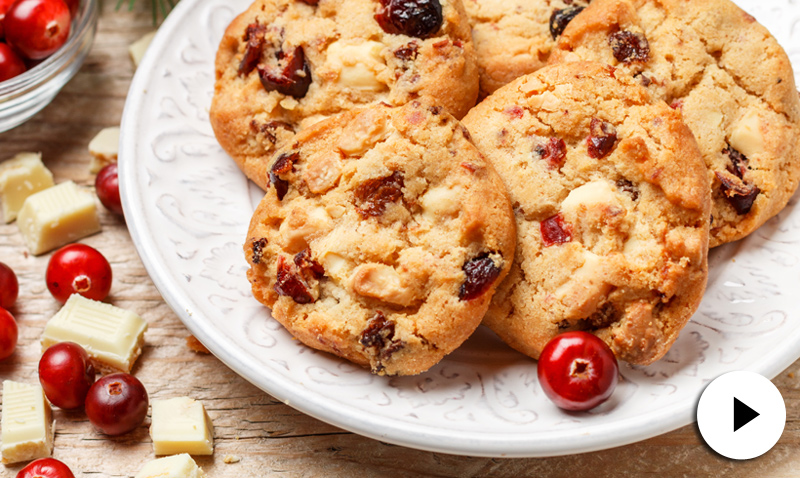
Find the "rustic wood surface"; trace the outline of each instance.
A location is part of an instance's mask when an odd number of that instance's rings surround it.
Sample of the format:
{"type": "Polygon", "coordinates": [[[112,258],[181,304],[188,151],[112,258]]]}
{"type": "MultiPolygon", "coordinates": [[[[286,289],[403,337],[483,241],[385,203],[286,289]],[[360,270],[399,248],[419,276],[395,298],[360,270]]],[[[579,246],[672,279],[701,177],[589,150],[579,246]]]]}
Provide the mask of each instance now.
{"type": "MultiPolygon", "coordinates": [[[[110,303],[139,312],[149,323],[146,347],[133,372],[144,383],[152,399],[186,395],[203,401],[216,428],[216,450],[212,457],[195,457],[210,477],[306,476],[391,477],[420,476],[461,477],[574,476],[800,476],[800,360],[774,379],[786,400],[788,420],[783,436],[776,447],[764,456],[743,463],[720,457],[704,445],[694,425],[632,445],[595,453],[544,459],[497,459],[457,456],[414,450],[365,438],[313,419],[287,406],[254,387],[211,356],[195,353],[186,346],[187,330],[163,300],[146,273],[130,239],[124,220],[101,210],[103,232],[82,241],[102,251],[110,261],[115,274],[110,303]],[[241,458],[237,463],[224,463],[227,455],[241,458]]],[[[0,135],[0,161],[22,151],[41,151],[57,182],[69,179],[87,187],[94,183],[88,169],[87,143],[101,128],[119,124],[127,90],[135,70],[126,50],[129,44],[153,28],[147,1],[131,11],[114,11],[115,0],[104,4],[93,49],[80,72],[46,109],[22,126],[0,135]]],[[[35,383],[40,352],[39,339],[47,320],[60,308],[45,288],[44,275],[50,253],[39,257],[28,256],[16,224],[0,225],[0,260],[15,269],[20,281],[20,297],[12,312],[19,322],[20,338],[16,354],[0,363],[0,378],[35,383]]],[[[113,439],[95,432],[83,413],[55,410],[57,429],[54,456],[66,462],[79,477],[131,477],[154,456],[148,432],[149,418],[136,431],[113,439]]],[[[0,467],[0,476],[15,476],[21,465],[0,467]]]]}

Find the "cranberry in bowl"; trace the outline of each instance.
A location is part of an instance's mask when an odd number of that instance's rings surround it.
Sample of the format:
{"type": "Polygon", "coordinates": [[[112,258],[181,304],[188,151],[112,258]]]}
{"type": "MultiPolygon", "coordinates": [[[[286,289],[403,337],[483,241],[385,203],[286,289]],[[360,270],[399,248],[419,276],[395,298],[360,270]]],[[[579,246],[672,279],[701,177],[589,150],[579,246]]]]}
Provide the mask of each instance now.
{"type": "MultiPolygon", "coordinates": [[[[4,39],[0,41],[3,45],[13,44],[14,39],[22,44],[17,48],[5,47],[3,51],[6,57],[10,55],[7,50],[13,51],[25,64],[26,71],[19,73],[19,64],[14,60],[0,59],[0,64],[4,61],[13,62],[14,75],[0,82],[0,132],[6,131],[25,122],[51,102],[64,85],[76,74],[88,54],[95,36],[98,13],[98,0],[80,0],[75,9],[75,2],[69,1],[63,2],[75,12],[70,12],[68,30],[65,43],[52,52],[47,44],[42,46],[41,42],[30,44],[24,34],[37,28],[34,19],[24,17],[27,12],[37,11],[37,6],[42,8],[42,12],[33,15],[52,15],[59,18],[49,23],[51,30],[56,22],[63,33],[64,22],[62,12],[55,12],[50,8],[46,8],[49,2],[42,2],[44,7],[35,2],[18,9],[16,21],[18,25],[8,28],[9,16],[14,14],[13,5],[3,11],[4,18],[2,22],[6,27],[2,33],[4,39]],[[28,52],[33,58],[26,58],[22,50],[28,52]]],[[[28,0],[13,0],[12,4],[28,0]]]]}

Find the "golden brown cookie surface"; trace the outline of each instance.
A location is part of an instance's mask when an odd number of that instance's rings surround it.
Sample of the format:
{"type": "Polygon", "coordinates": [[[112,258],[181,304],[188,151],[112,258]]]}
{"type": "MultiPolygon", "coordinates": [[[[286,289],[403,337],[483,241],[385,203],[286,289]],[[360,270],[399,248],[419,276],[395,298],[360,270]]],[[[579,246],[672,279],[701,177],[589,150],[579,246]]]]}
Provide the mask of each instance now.
{"type": "Polygon", "coordinates": [[[551,58],[552,62],[582,60],[604,62],[635,78],[653,94],[681,112],[684,120],[695,136],[707,167],[712,189],[712,222],[710,243],[712,247],[745,237],[784,207],[800,182],[800,101],[788,57],[774,38],[755,19],[728,0],[679,1],[629,0],[596,0],[566,28],[551,58]]]}
{"type": "Polygon", "coordinates": [[[272,309],[273,316],[303,343],[370,367],[376,374],[403,375],[424,372],[461,344],[479,325],[495,289],[510,268],[515,244],[515,227],[507,194],[499,177],[469,140],[465,127],[441,109],[415,101],[403,107],[376,106],[354,110],[324,121],[298,134],[295,146],[281,150],[270,167],[271,184],[254,214],[244,249],[251,267],[248,274],[255,297],[272,309]]]}
{"type": "Polygon", "coordinates": [[[478,76],[468,22],[460,0],[419,0],[419,7],[408,23],[398,22],[404,12],[385,8],[378,0],[256,0],[249,9],[237,17],[227,28],[217,53],[215,90],[210,113],[211,123],[218,141],[250,179],[263,188],[268,184],[265,167],[276,150],[292,142],[296,134],[321,119],[358,106],[381,102],[400,105],[419,97],[429,96],[460,119],[473,105],[478,94],[478,76]]]}
{"type": "Polygon", "coordinates": [[[710,196],[707,175],[692,134],[681,121],[680,113],[655,100],[631,78],[617,77],[613,68],[597,63],[566,63],[547,67],[502,87],[471,111],[464,120],[478,148],[490,160],[508,188],[517,221],[518,244],[515,260],[508,277],[499,287],[484,322],[513,347],[536,358],[546,343],[558,333],[570,330],[589,330],[607,342],[620,360],[646,365],[664,355],[698,306],[706,284],[710,196]]]}
{"type": "Polygon", "coordinates": [[[569,22],[589,4],[588,0],[463,0],[466,11],[470,22],[480,75],[481,96],[485,96],[520,76],[531,73],[546,65],[557,38],[569,22]]]}

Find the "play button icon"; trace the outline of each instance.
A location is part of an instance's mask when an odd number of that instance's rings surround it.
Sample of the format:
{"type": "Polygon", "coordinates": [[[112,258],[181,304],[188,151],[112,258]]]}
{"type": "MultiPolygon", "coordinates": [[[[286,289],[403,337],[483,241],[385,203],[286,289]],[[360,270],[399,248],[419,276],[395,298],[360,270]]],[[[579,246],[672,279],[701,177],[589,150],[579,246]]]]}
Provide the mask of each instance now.
{"type": "Polygon", "coordinates": [[[703,438],[711,448],[725,457],[741,460],[754,458],[767,452],[775,445],[782,434],[786,419],[785,403],[779,391],[770,380],[754,372],[737,371],[724,374],[711,382],[703,392],[698,403],[697,416],[698,427],[703,438]]]}
{"type": "Polygon", "coordinates": [[[733,409],[733,431],[735,432],[745,425],[747,424],[760,415],[760,414],[745,404],[735,397],[733,397],[734,404],[733,409]]]}

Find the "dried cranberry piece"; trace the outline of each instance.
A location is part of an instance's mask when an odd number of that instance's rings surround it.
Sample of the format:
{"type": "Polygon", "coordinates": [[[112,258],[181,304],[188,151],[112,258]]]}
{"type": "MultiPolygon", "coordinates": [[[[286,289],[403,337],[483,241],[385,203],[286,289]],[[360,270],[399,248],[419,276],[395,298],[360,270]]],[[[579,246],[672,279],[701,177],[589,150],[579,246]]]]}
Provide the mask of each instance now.
{"type": "Polygon", "coordinates": [[[256,66],[260,62],[264,46],[266,30],[266,26],[256,23],[252,23],[246,29],[244,39],[246,43],[244,54],[238,68],[238,74],[241,76],[248,75],[256,66]]]}
{"type": "Polygon", "coordinates": [[[572,241],[571,228],[568,224],[563,221],[563,216],[559,213],[548,218],[540,224],[540,229],[545,247],[566,243],[572,241]]]}
{"type": "Polygon", "coordinates": [[[383,214],[388,204],[395,202],[403,196],[402,189],[404,185],[403,174],[396,170],[392,175],[380,178],[371,179],[364,182],[357,186],[355,190],[356,208],[359,213],[364,217],[369,216],[379,216],[383,214]]]}
{"type": "Polygon", "coordinates": [[[443,20],[442,7],[439,0],[380,0],[382,5],[375,16],[376,21],[386,33],[395,34],[403,34],[423,39],[431,37],[440,30],[443,20]]]}
{"type": "Polygon", "coordinates": [[[616,182],[617,188],[631,195],[632,198],[635,202],[639,196],[639,191],[637,187],[630,181],[626,179],[621,179],[616,182]]]}
{"type": "Polygon", "coordinates": [[[288,54],[281,50],[277,54],[277,66],[260,63],[257,67],[261,82],[266,91],[277,91],[282,94],[291,96],[295,98],[302,98],[306,95],[312,80],[311,72],[305,58],[304,49],[298,45],[293,51],[288,54]]]}
{"type": "Polygon", "coordinates": [[[461,286],[459,292],[459,299],[463,301],[470,300],[477,298],[484,294],[491,286],[498,277],[501,271],[489,255],[489,253],[484,253],[468,261],[461,267],[466,276],[465,282],[461,286]]]}
{"type": "Polygon", "coordinates": [[[263,250],[267,244],[267,238],[261,238],[256,240],[252,240],[252,253],[251,262],[254,264],[259,264],[263,256],[263,250]]]}
{"type": "Polygon", "coordinates": [[[563,166],[566,156],[567,149],[564,140],[559,138],[550,138],[546,143],[535,146],[534,150],[543,160],[547,161],[548,166],[552,169],[557,169],[563,166]]]}
{"type": "Polygon", "coordinates": [[[395,323],[388,320],[381,311],[376,311],[376,315],[368,321],[367,328],[362,331],[360,339],[360,343],[365,347],[372,347],[383,348],[392,341],[395,331],[395,323]]]}
{"type": "Polygon", "coordinates": [[[720,172],[715,172],[716,177],[720,180],[723,194],[725,198],[740,216],[749,213],[756,198],[761,191],[757,186],[745,183],[739,178],[732,178],[720,172]]]}
{"type": "Polygon", "coordinates": [[[257,133],[264,134],[267,140],[274,144],[277,140],[276,132],[279,128],[294,133],[295,131],[291,124],[281,121],[270,121],[260,125],[256,120],[252,120],[250,124],[251,130],[257,133]]]}
{"type": "Polygon", "coordinates": [[[307,248],[295,255],[294,262],[304,276],[309,273],[316,279],[321,279],[324,275],[325,271],[322,265],[311,258],[311,252],[309,248],[307,248]]]}
{"type": "Polygon", "coordinates": [[[305,304],[314,302],[314,299],[310,292],[308,284],[297,270],[291,263],[286,261],[285,256],[278,256],[277,271],[277,280],[274,287],[276,292],[282,296],[290,296],[297,304],[305,304]]]}
{"type": "Polygon", "coordinates": [[[623,30],[614,33],[610,35],[608,41],[614,56],[618,61],[626,63],[637,61],[648,61],[650,50],[649,44],[646,38],[643,34],[623,30]]]}
{"type": "Polygon", "coordinates": [[[269,173],[270,183],[275,187],[278,199],[282,200],[286,193],[288,192],[289,182],[279,177],[279,175],[291,172],[295,161],[299,160],[299,153],[295,152],[293,153],[285,153],[281,154],[272,166],[269,173]]]}
{"type": "Polygon", "coordinates": [[[412,41],[402,47],[395,49],[393,53],[395,57],[405,62],[412,61],[417,58],[418,54],[419,45],[414,41],[412,41]]]}
{"type": "Polygon", "coordinates": [[[748,158],[743,154],[728,144],[726,148],[721,152],[728,156],[732,164],[727,168],[727,170],[742,180],[748,168],[748,158]]]}
{"type": "Polygon", "coordinates": [[[584,8],[580,6],[572,6],[561,9],[554,10],[549,21],[549,27],[551,35],[554,40],[563,33],[564,30],[574,17],[578,15],[584,8]]]}
{"type": "Polygon", "coordinates": [[[617,139],[616,130],[612,124],[600,120],[596,118],[592,118],[590,125],[590,135],[587,141],[588,153],[590,157],[597,159],[603,158],[611,152],[617,139]]]}

